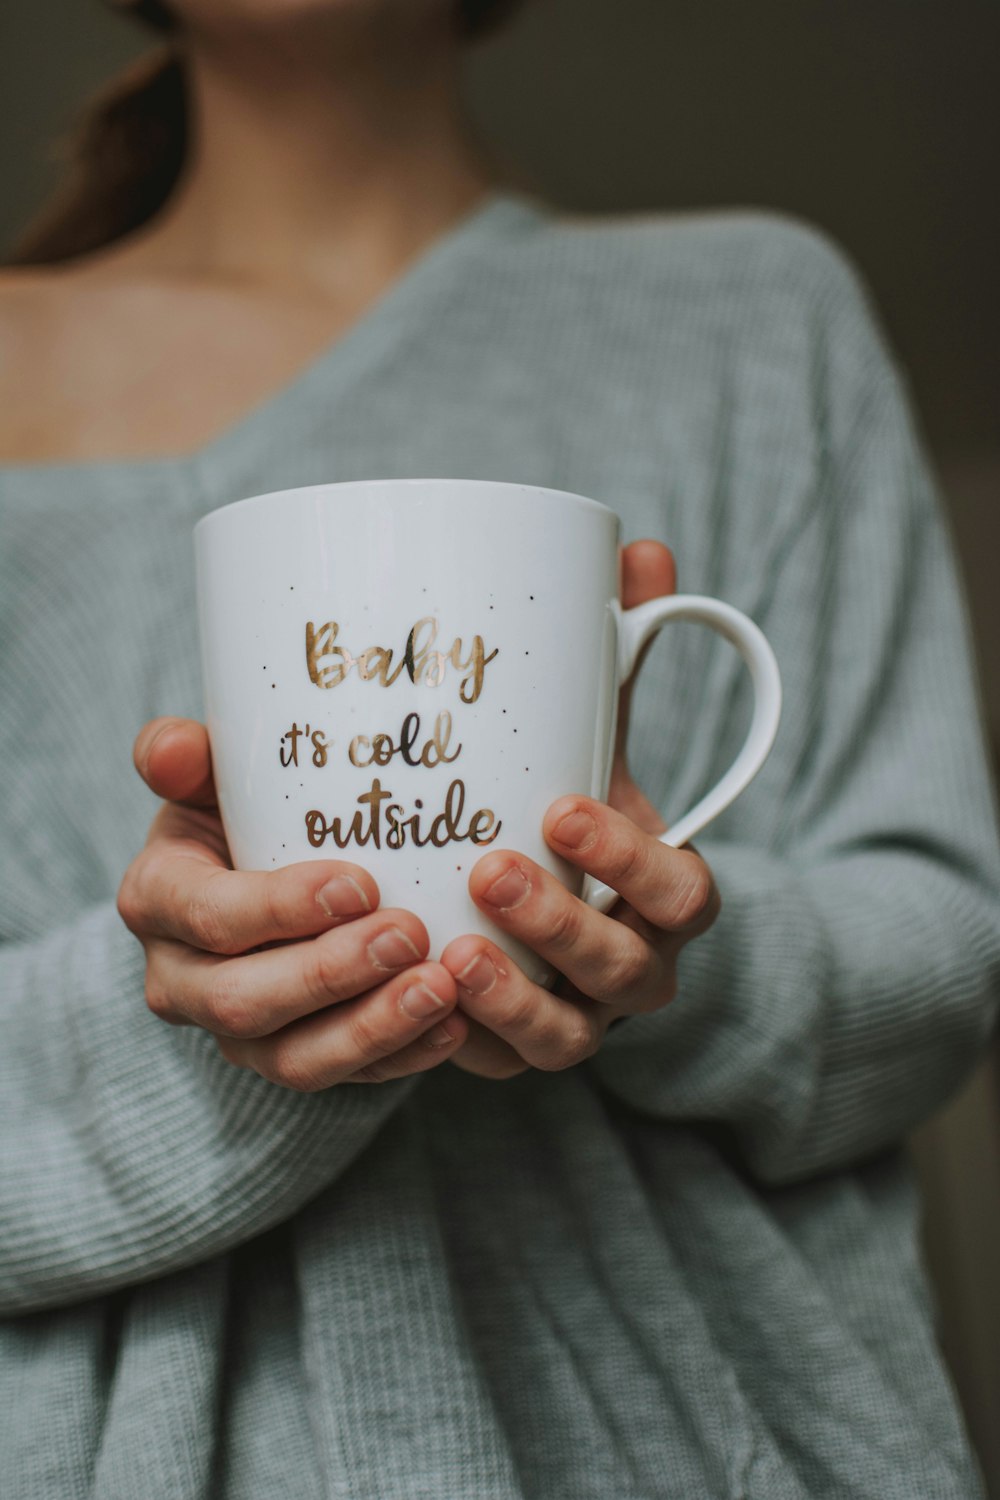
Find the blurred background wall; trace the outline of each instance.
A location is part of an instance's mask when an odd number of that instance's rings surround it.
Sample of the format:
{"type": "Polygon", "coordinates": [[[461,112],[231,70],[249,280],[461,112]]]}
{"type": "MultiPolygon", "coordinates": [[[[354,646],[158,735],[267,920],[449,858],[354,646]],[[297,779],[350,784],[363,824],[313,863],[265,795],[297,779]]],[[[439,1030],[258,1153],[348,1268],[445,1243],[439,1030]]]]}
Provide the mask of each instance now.
{"type": "MultiPolygon", "coordinates": [[[[983,680],[985,713],[994,743],[1000,744],[1000,593],[995,578],[1000,551],[1000,192],[1000,6],[989,0],[686,0],[530,0],[514,26],[470,57],[468,98],[482,133],[525,185],[575,209],[617,210],[764,205],[822,225],[849,252],[871,287],[914,394],[963,558],[983,680]]],[[[913,1143],[927,1201],[927,1244],[941,1305],[942,1337],[994,1495],[1000,1498],[1000,1073],[994,1056],[966,1089],[913,1143]]],[[[1,0],[0,31],[0,245],[6,245],[53,180],[52,143],[86,93],[139,50],[145,38],[94,0],[1,0]]]]}

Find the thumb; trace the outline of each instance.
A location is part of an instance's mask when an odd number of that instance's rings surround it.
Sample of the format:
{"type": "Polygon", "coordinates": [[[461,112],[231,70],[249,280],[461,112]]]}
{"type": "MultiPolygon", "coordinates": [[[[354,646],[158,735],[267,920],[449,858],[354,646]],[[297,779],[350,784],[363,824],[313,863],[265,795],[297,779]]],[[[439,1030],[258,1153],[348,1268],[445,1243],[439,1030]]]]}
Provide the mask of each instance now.
{"type": "MultiPolygon", "coordinates": [[[[676,589],[676,566],[673,553],[663,544],[650,538],[629,543],[623,548],[621,559],[621,601],[624,609],[629,609],[655,598],[674,593],[676,589]]],[[[633,686],[652,642],[647,642],[640,653],[631,677],[620,690],[614,761],[612,772],[612,787],[615,798],[622,798],[622,788],[635,790],[627,768],[626,748],[633,686]]]]}
{"type": "Polygon", "coordinates": [[[676,565],[672,552],[660,542],[650,539],[644,539],[627,544],[622,550],[622,607],[628,609],[651,599],[674,593],[676,589],[676,565]]]}
{"type": "Polygon", "coordinates": [[[165,800],[195,807],[215,807],[216,797],[208,735],[204,725],[189,719],[161,717],[147,723],[136,738],[134,749],[134,762],[139,773],[151,789],[165,800]]]}

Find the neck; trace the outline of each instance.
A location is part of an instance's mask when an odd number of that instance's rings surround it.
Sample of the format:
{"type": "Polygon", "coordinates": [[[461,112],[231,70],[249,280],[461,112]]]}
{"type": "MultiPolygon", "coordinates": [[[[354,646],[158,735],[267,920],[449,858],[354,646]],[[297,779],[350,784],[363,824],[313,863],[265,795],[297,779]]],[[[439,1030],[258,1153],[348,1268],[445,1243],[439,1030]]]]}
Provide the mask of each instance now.
{"type": "Polygon", "coordinates": [[[474,205],[490,186],[490,172],[467,133],[460,104],[458,46],[444,30],[426,25],[401,35],[338,37],[336,48],[307,37],[253,36],[216,45],[211,37],[192,40],[189,61],[193,108],[193,147],[184,179],[143,248],[146,255],[170,270],[248,281],[307,283],[329,293],[389,275],[474,205]]]}

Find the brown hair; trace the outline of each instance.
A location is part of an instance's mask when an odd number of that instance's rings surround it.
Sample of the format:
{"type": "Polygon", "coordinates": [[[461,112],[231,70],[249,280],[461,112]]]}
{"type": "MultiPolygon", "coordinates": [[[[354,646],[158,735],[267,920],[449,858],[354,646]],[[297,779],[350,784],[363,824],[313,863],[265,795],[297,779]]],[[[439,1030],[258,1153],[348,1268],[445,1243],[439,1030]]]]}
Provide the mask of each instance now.
{"type": "MultiPolygon", "coordinates": [[[[7,263],[23,265],[56,263],[91,252],[124,236],[148,221],[165,203],[177,181],[187,158],[189,136],[187,86],[180,51],[173,41],[174,19],[165,0],[115,0],[116,7],[162,34],[166,40],[103,90],[85,111],[69,144],[65,179],[17,243],[7,263]]],[[[515,9],[522,0],[456,0],[458,23],[462,35],[472,38],[485,34],[515,9]]]]}

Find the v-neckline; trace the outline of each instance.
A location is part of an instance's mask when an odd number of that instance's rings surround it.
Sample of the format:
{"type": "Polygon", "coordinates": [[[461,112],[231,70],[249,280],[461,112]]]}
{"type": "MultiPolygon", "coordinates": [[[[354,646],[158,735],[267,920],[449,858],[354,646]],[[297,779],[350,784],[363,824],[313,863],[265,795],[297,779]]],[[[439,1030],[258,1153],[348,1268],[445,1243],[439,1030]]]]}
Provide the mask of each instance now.
{"type": "Polygon", "coordinates": [[[414,300],[419,302],[429,283],[452,271],[469,250],[499,231],[538,221],[543,212],[542,206],[513,192],[495,190],[477,202],[473,209],[433,240],[359,317],[289,377],[198,446],[179,453],[55,459],[0,464],[0,479],[16,477],[83,477],[89,474],[141,475],[211,464],[273,424],[317,387],[325,386],[339,366],[351,367],[370,345],[375,346],[414,300]]]}

